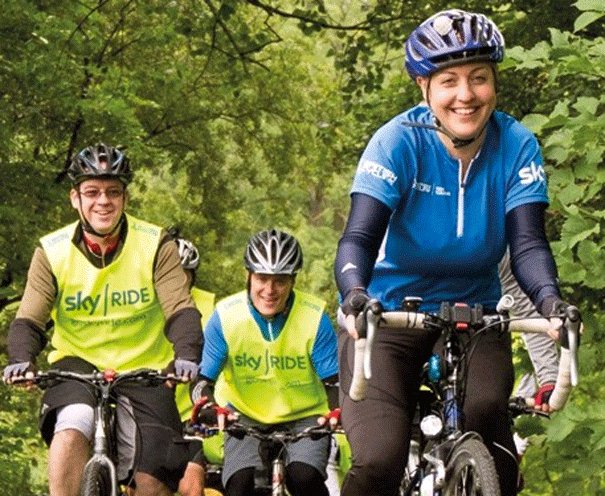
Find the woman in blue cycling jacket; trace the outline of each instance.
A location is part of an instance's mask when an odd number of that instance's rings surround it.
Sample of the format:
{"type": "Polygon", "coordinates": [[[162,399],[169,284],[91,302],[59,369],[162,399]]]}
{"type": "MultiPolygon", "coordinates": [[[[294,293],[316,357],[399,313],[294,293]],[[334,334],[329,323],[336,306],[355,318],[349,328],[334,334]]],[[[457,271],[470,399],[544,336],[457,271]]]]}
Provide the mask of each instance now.
{"type": "MultiPolygon", "coordinates": [[[[513,274],[543,316],[552,317],[563,308],[556,277],[556,267],[545,235],[544,215],[548,202],[546,179],[539,145],[533,134],[509,115],[496,110],[497,65],[504,57],[504,40],[496,25],[482,14],[448,9],[429,18],[415,29],[406,42],[406,70],[422,91],[424,102],[392,118],[373,135],[361,157],[352,186],[349,219],[336,251],[335,274],[342,300],[339,337],[341,386],[343,390],[342,421],[353,451],[353,466],[344,483],[342,495],[396,495],[404,469],[421,367],[433,349],[437,338],[432,332],[404,333],[383,333],[376,337],[373,354],[374,371],[365,401],[355,403],[348,397],[355,332],[354,319],[370,296],[381,301],[387,311],[400,308],[404,296],[422,297],[421,311],[436,311],[443,301],[482,304],[486,311],[494,310],[501,295],[498,264],[509,245],[513,274]]],[[[504,496],[516,494],[517,468],[514,445],[507,413],[507,401],[513,388],[513,366],[509,334],[487,333],[477,342],[468,371],[464,409],[465,429],[480,432],[494,458],[504,496]]]]}

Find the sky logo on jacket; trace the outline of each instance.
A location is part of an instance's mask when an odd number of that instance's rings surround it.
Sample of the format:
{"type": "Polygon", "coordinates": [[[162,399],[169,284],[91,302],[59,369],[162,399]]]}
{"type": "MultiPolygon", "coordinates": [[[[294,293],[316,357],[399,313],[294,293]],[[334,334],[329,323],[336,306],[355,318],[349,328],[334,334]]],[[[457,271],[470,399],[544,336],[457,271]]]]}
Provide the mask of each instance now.
{"type": "Polygon", "coordinates": [[[291,356],[285,355],[278,355],[270,354],[268,350],[263,355],[254,355],[246,352],[234,356],[234,364],[235,368],[248,369],[252,371],[261,371],[261,366],[265,374],[273,369],[280,370],[294,370],[292,369],[304,370],[308,368],[308,360],[306,356],[302,355],[291,356]]]}
{"type": "Polygon", "coordinates": [[[131,306],[152,301],[151,291],[147,286],[139,289],[132,289],[115,291],[111,291],[106,284],[103,294],[87,295],[80,291],[73,295],[67,295],[63,298],[64,310],[67,312],[84,312],[90,315],[97,314],[101,309],[100,304],[102,308],[103,315],[106,315],[109,307],[116,307],[131,306]]]}
{"type": "Polygon", "coordinates": [[[542,165],[537,165],[532,161],[531,165],[520,169],[518,174],[521,179],[521,184],[525,185],[529,185],[536,181],[544,182],[546,180],[545,171],[542,165]]]}

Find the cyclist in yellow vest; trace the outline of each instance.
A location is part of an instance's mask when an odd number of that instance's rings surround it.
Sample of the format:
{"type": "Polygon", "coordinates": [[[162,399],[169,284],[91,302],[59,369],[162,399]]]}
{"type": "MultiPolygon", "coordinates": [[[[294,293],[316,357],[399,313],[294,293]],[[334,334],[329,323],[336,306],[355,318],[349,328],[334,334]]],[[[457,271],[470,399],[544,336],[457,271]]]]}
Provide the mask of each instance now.
{"type": "MultiPolygon", "coordinates": [[[[301,246],[293,236],[278,230],[261,231],[250,238],[245,251],[244,260],[247,271],[247,289],[219,301],[205,329],[205,343],[200,370],[201,380],[192,393],[193,397],[212,394],[212,386],[222,371],[224,380],[217,385],[216,398],[239,415],[241,422],[266,426],[287,426],[297,431],[317,424],[317,418],[328,413],[329,405],[337,406],[337,349],[336,336],[329,318],[325,312],[325,302],[314,296],[294,289],[295,280],[303,261],[301,246]]],[[[328,496],[325,482],[330,440],[324,438],[318,441],[304,439],[287,446],[286,485],[292,496],[304,495],[328,496]]],[[[239,440],[225,433],[223,481],[227,496],[242,496],[254,494],[254,468],[262,466],[258,451],[258,441],[248,436],[239,440]]]]}
{"type": "MultiPolygon", "coordinates": [[[[35,370],[35,359],[46,345],[45,327],[51,316],[54,323],[49,359],[50,367],[82,372],[111,368],[120,372],[143,368],[164,369],[183,379],[195,379],[203,340],[199,313],[190,296],[187,276],[180,264],[176,245],[162,228],[125,214],[127,187],[132,177],[129,160],[117,147],[99,144],[85,148],[74,156],[66,172],[72,183],[70,194],[71,205],[78,213],[80,220],[43,237],[33,256],[21,305],[10,327],[8,341],[9,364],[4,370],[4,379],[8,384],[15,378],[26,377],[35,370]]],[[[182,443],[180,419],[174,397],[174,389],[163,385],[156,387],[129,386],[122,391],[116,418],[123,435],[118,436],[120,460],[117,475],[129,481],[133,470],[137,496],[168,496],[175,492],[188,460],[186,445],[182,443]],[[136,429],[132,422],[137,423],[141,441],[135,458],[136,429]]],[[[79,384],[65,382],[50,387],[45,391],[40,412],[40,430],[49,447],[48,479],[51,496],[78,495],[83,468],[88,458],[94,417],[91,393],[79,384]]]]}
{"type": "MultiPolygon", "coordinates": [[[[195,287],[196,271],[200,262],[199,252],[192,242],[182,237],[178,228],[174,226],[166,229],[176,242],[181,263],[189,278],[189,285],[192,297],[202,317],[202,326],[206,323],[214,308],[215,297],[213,293],[195,287]]],[[[201,496],[205,494],[205,461],[201,441],[189,441],[189,461],[186,468],[185,473],[179,483],[178,489],[181,496],[201,496]]],[[[188,384],[179,384],[176,388],[176,399],[181,421],[185,424],[190,418],[192,406],[188,384]]]]}

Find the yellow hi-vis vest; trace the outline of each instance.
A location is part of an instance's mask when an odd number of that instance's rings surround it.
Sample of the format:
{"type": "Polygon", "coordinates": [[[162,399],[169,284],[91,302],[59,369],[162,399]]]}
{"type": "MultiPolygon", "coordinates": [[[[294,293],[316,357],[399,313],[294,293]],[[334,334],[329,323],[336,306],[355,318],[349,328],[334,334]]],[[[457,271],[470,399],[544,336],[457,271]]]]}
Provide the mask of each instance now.
{"type": "Polygon", "coordinates": [[[215,298],[215,294],[198,288],[194,286],[191,290],[191,295],[194,302],[197,308],[200,312],[202,316],[201,321],[203,330],[214,310],[215,298]]]}
{"type": "Polygon", "coordinates": [[[217,307],[229,353],[222,372],[224,381],[221,388],[217,387],[217,395],[248,417],[266,424],[286,422],[314,415],[324,415],[329,408],[324,386],[312,366],[311,355],[325,303],[312,295],[296,291],[293,305],[283,329],[277,338],[270,342],[265,340],[249,309],[247,292],[243,291],[220,301],[217,307]]]}
{"type": "MultiPolygon", "coordinates": [[[[202,328],[204,328],[210,317],[213,311],[215,299],[215,295],[213,293],[194,287],[191,290],[191,296],[197,308],[200,312],[202,316],[201,320],[202,328]]],[[[185,421],[189,420],[193,406],[191,402],[188,384],[178,384],[175,393],[175,397],[181,420],[185,421]]]]}
{"type": "Polygon", "coordinates": [[[51,343],[54,349],[49,355],[49,363],[53,363],[66,356],[77,356],[93,364],[99,369],[112,368],[118,371],[126,371],[144,367],[161,369],[166,366],[173,357],[173,347],[164,334],[165,319],[153,285],[154,260],[159,244],[161,228],[127,215],[128,233],[122,250],[108,267],[96,268],[72,242],[77,222],[67,226],[41,238],[41,243],[49,261],[58,286],[57,297],[51,314],[55,327],[51,343]]]}

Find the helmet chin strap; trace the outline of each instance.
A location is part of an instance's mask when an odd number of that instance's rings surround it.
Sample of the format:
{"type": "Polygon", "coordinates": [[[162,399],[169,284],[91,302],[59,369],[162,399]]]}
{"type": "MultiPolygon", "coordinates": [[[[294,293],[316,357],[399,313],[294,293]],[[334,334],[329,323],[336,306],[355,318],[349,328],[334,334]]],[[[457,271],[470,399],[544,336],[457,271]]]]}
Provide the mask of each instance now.
{"type": "Polygon", "coordinates": [[[113,229],[109,232],[104,234],[97,232],[87,220],[82,212],[81,217],[82,227],[85,232],[99,237],[105,239],[110,238],[120,227],[122,223],[124,216],[123,212],[119,221],[113,229]]]}
{"type": "MultiPolygon", "coordinates": [[[[408,127],[414,127],[434,130],[443,134],[450,139],[455,149],[457,149],[465,147],[476,141],[483,133],[487,125],[487,120],[479,133],[472,137],[465,139],[457,137],[445,129],[437,118],[433,115],[434,125],[407,121],[403,121],[402,124],[408,127]]],[[[431,81],[431,77],[429,77],[426,88],[423,93],[427,106],[431,109],[429,97],[429,90],[431,81]]],[[[492,67],[494,78],[497,85],[497,73],[495,67],[492,67]]]]}
{"type": "Polygon", "coordinates": [[[443,134],[451,140],[453,145],[456,149],[464,147],[469,145],[478,139],[482,134],[484,130],[487,125],[487,122],[476,136],[469,138],[465,139],[459,138],[447,131],[442,127],[437,119],[435,119],[437,125],[434,125],[422,123],[407,121],[402,121],[403,126],[412,127],[434,130],[443,134]]]}

